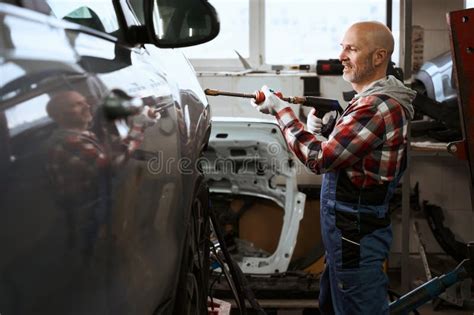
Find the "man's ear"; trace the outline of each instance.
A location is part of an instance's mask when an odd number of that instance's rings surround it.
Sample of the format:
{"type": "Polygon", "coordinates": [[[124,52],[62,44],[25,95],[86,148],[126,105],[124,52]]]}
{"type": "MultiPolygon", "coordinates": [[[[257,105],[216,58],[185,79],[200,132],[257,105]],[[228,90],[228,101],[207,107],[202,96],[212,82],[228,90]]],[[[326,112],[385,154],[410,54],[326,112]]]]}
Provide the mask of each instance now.
{"type": "Polygon", "coordinates": [[[373,60],[374,66],[379,66],[384,63],[388,55],[388,54],[387,50],[382,48],[377,48],[373,55],[373,60]]]}

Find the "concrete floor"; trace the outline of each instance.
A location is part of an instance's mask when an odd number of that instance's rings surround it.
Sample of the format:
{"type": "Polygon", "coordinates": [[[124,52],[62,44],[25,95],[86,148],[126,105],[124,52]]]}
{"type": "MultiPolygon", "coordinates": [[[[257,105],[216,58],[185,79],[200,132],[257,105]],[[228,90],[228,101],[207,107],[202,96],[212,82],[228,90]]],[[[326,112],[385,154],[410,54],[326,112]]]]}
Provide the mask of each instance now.
{"type": "MultiPolygon", "coordinates": [[[[265,309],[267,315],[320,315],[319,311],[314,308],[317,303],[316,299],[313,301],[305,300],[301,300],[300,305],[296,300],[286,301],[281,300],[281,305],[287,308],[271,309],[265,309]],[[302,309],[306,306],[310,308],[304,310],[302,309]]],[[[474,315],[474,304],[471,303],[471,307],[466,306],[462,308],[451,305],[444,302],[438,305],[435,310],[431,302],[418,308],[419,315],[474,315]]],[[[388,273],[390,281],[390,288],[397,292],[401,292],[399,288],[400,286],[400,272],[396,270],[393,270],[388,273]]],[[[263,300],[260,304],[264,307],[269,304],[267,300],[263,300]]],[[[238,314],[240,313],[234,309],[231,313],[231,315],[238,314]]],[[[249,315],[258,314],[255,312],[249,311],[249,315]]],[[[270,303],[271,305],[275,303],[270,303]]]]}
{"type": "MultiPolygon", "coordinates": [[[[472,310],[461,309],[453,307],[447,307],[447,306],[434,310],[430,302],[424,305],[417,309],[420,315],[474,315],[474,309],[472,310]]],[[[273,309],[270,310],[266,309],[267,315],[320,315],[319,311],[315,309],[309,309],[305,310],[299,309],[281,309],[277,310],[273,309]]],[[[233,309],[230,315],[237,315],[239,314],[238,310],[233,309]]],[[[247,315],[253,315],[258,313],[249,310],[247,315]]]]}
{"type": "MultiPolygon", "coordinates": [[[[452,307],[444,307],[437,310],[433,310],[431,303],[430,303],[418,308],[419,315],[474,315],[474,310],[467,310],[459,309],[452,307]]],[[[307,311],[297,310],[267,310],[267,315],[319,315],[319,312],[316,310],[307,311]]]]}
{"type": "MultiPolygon", "coordinates": [[[[442,309],[434,312],[431,305],[426,305],[418,309],[419,314],[422,315],[473,315],[474,313],[473,311],[460,310],[448,309],[442,309]]],[[[273,315],[305,315],[315,315],[319,313],[305,313],[300,310],[280,310],[276,313],[272,313],[270,314],[273,315]]]]}
{"type": "MultiPolygon", "coordinates": [[[[280,304],[273,302],[277,300],[261,300],[261,306],[265,308],[267,315],[319,315],[318,310],[314,307],[317,307],[317,297],[313,300],[278,300],[280,304]],[[266,309],[265,307],[270,306],[276,307],[273,309],[266,309]],[[304,311],[302,310],[306,307],[308,308],[304,311]]],[[[474,315],[474,299],[470,299],[469,306],[459,307],[448,304],[445,302],[439,303],[435,310],[431,302],[424,305],[418,308],[419,315],[474,315]]],[[[410,276],[413,281],[412,289],[427,280],[422,265],[418,258],[413,258],[410,263],[410,276]]],[[[398,293],[404,292],[400,288],[400,278],[401,280],[400,270],[395,269],[391,269],[388,273],[390,289],[398,293]]],[[[442,274],[451,269],[444,266],[442,274]]],[[[239,311],[233,310],[231,314],[239,314],[239,311]]],[[[249,315],[258,314],[255,312],[249,311],[249,315]]],[[[434,265],[435,259],[432,258],[431,261],[434,265]]]]}
{"type": "MultiPolygon", "coordinates": [[[[421,315],[469,315],[474,315],[474,306],[471,292],[471,301],[467,302],[464,307],[459,307],[445,302],[439,303],[435,309],[431,302],[419,307],[418,310],[421,315]]],[[[430,268],[432,273],[432,277],[446,273],[454,268],[457,264],[455,261],[448,257],[443,255],[429,255],[430,268]]],[[[412,289],[423,284],[426,280],[426,276],[420,256],[410,257],[409,269],[412,282],[412,289]]],[[[400,270],[394,269],[396,270],[389,270],[388,274],[390,286],[390,288],[396,292],[400,293],[402,292],[400,282],[401,277],[400,270]]]]}
{"type": "Polygon", "coordinates": [[[468,310],[456,308],[452,306],[448,307],[448,306],[443,307],[437,310],[433,310],[431,303],[423,306],[418,309],[420,315],[472,315],[474,314],[474,310],[468,310]]]}
{"type": "MultiPolygon", "coordinates": [[[[474,309],[471,304],[471,307],[463,307],[463,308],[448,304],[444,302],[440,304],[435,310],[431,302],[422,306],[417,309],[420,314],[421,315],[474,315],[474,309]]],[[[393,270],[388,273],[390,281],[390,288],[397,292],[401,292],[400,287],[400,281],[401,277],[400,272],[396,270],[394,272],[393,270]]],[[[409,266],[411,267],[412,275],[413,279],[422,279],[425,277],[421,274],[422,270],[417,263],[413,263],[409,266]]]]}

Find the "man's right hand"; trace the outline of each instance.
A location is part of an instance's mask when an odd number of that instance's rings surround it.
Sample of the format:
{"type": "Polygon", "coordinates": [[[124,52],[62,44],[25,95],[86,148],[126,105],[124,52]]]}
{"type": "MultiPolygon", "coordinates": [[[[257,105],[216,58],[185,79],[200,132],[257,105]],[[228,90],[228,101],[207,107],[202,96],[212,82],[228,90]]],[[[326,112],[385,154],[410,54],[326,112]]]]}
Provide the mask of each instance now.
{"type": "Polygon", "coordinates": [[[316,116],[316,111],[313,107],[309,113],[307,117],[307,125],[308,131],[314,134],[319,135],[321,134],[322,124],[323,126],[322,119],[316,116]]]}

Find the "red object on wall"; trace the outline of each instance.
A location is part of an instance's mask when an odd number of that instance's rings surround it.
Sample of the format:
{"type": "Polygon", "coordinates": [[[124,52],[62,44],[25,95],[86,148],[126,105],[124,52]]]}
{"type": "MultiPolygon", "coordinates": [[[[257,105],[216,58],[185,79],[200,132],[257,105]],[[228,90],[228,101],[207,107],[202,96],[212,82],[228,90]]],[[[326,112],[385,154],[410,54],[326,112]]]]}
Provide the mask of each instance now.
{"type": "Polygon", "coordinates": [[[471,182],[471,200],[474,209],[474,31],[474,9],[466,9],[464,10],[449,12],[447,15],[447,20],[450,30],[450,35],[451,53],[453,57],[453,65],[458,91],[459,108],[462,130],[463,128],[463,140],[458,142],[448,144],[448,150],[459,158],[467,160],[470,168],[471,182]]]}

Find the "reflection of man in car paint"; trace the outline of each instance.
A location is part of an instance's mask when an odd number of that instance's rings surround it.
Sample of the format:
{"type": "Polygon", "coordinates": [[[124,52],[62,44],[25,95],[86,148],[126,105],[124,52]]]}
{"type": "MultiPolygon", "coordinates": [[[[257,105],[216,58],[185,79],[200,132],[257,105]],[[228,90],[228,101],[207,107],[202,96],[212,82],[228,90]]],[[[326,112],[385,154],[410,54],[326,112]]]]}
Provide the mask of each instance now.
{"type": "Polygon", "coordinates": [[[120,143],[112,143],[112,147],[121,147],[120,153],[111,155],[107,151],[95,133],[89,130],[93,117],[91,113],[91,106],[83,95],[75,91],[65,91],[54,95],[48,103],[46,109],[49,116],[57,123],[58,127],[53,133],[50,140],[48,167],[52,183],[58,197],[58,202],[61,208],[65,209],[69,235],[69,245],[80,250],[85,254],[91,254],[96,241],[101,234],[105,233],[109,206],[110,186],[109,182],[111,167],[116,166],[124,162],[133,151],[141,144],[143,137],[143,119],[134,119],[127,137],[121,141],[119,137],[111,137],[120,143]]]}
{"type": "Polygon", "coordinates": [[[94,244],[98,237],[101,226],[105,226],[108,206],[108,189],[107,176],[109,164],[104,146],[100,143],[95,133],[88,130],[92,121],[91,107],[83,95],[74,91],[66,91],[54,95],[48,103],[46,109],[50,117],[59,125],[53,133],[50,140],[48,167],[53,187],[57,194],[59,206],[65,211],[70,246],[78,249],[85,254],[91,254],[94,244]]]}

